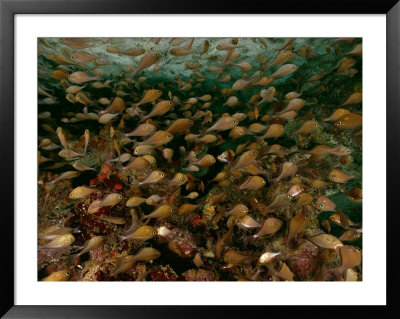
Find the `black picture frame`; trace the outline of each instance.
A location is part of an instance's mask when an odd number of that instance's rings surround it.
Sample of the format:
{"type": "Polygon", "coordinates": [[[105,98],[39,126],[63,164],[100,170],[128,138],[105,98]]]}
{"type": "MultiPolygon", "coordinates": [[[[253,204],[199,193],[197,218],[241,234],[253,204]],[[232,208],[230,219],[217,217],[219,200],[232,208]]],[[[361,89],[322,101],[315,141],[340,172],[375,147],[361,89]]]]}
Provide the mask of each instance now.
{"type": "MultiPolygon", "coordinates": [[[[3,227],[0,232],[1,240],[0,286],[1,294],[0,302],[1,306],[0,313],[5,318],[135,318],[180,317],[203,318],[207,316],[218,317],[235,317],[283,316],[299,317],[312,316],[345,317],[378,316],[386,318],[399,317],[400,312],[397,304],[399,277],[396,273],[396,259],[399,241],[395,231],[399,224],[398,203],[395,198],[398,187],[400,154],[398,140],[400,133],[399,121],[400,117],[400,62],[400,3],[395,0],[345,0],[272,1],[256,2],[252,0],[238,3],[206,0],[199,2],[182,1],[144,0],[129,1],[125,0],[54,0],[50,1],[38,0],[0,0],[0,125],[0,181],[1,222],[3,227]],[[132,14],[240,14],[279,14],[385,14],[387,19],[387,68],[387,120],[386,161],[387,167],[387,214],[387,250],[386,254],[387,278],[381,278],[387,282],[387,306],[320,306],[311,309],[312,306],[270,306],[267,310],[265,306],[130,306],[15,306],[14,299],[14,189],[15,166],[14,149],[14,18],[16,14],[132,14]]],[[[376,268],[376,275],[380,277],[380,270],[376,268]]],[[[375,67],[382,67],[378,60],[375,67]]]]}

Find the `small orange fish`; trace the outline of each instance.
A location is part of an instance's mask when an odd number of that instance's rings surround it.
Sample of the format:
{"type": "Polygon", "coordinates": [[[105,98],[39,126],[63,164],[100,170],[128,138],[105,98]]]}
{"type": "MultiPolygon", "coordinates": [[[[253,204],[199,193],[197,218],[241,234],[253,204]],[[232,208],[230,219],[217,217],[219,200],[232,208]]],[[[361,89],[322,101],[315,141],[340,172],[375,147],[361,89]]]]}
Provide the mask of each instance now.
{"type": "Polygon", "coordinates": [[[252,124],[248,127],[248,129],[251,133],[255,133],[256,134],[264,132],[267,128],[268,127],[258,123],[254,123],[252,124]]]}
{"type": "Polygon", "coordinates": [[[362,189],[361,189],[357,187],[353,187],[347,194],[349,195],[349,199],[356,202],[362,202],[362,189]]]}
{"type": "Polygon", "coordinates": [[[314,131],[315,130],[320,126],[318,122],[309,120],[311,121],[306,121],[301,127],[301,128],[293,133],[293,135],[300,134],[307,135],[314,131]]]}
{"type": "Polygon", "coordinates": [[[169,51],[170,54],[174,56],[185,56],[194,53],[194,51],[186,48],[184,47],[175,47],[169,51]]]}
{"type": "Polygon", "coordinates": [[[249,256],[243,255],[235,251],[231,250],[230,250],[225,253],[223,258],[225,262],[229,263],[230,264],[237,265],[242,264],[251,259],[249,256]]]}
{"type": "Polygon", "coordinates": [[[150,137],[146,140],[142,142],[139,142],[136,144],[141,145],[149,145],[153,147],[157,147],[168,143],[172,141],[173,139],[173,135],[170,133],[166,131],[162,131],[160,130],[155,133],[150,137]]]}
{"type": "Polygon", "coordinates": [[[172,180],[169,181],[169,185],[180,186],[184,184],[188,181],[188,179],[185,174],[180,173],[176,173],[172,180]]]}
{"type": "Polygon", "coordinates": [[[232,128],[229,134],[230,137],[234,139],[240,138],[241,137],[245,135],[246,131],[243,127],[239,126],[236,126],[232,128]]]}
{"type": "Polygon", "coordinates": [[[362,93],[358,92],[356,92],[349,96],[347,100],[341,105],[338,107],[341,107],[349,105],[357,104],[361,102],[362,100],[362,93]]]}
{"type": "Polygon", "coordinates": [[[232,117],[221,117],[216,123],[205,131],[205,133],[207,133],[213,131],[223,131],[231,129],[238,124],[238,121],[232,117]]]}
{"type": "Polygon", "coordinates": [[[316,235],[306,238],[310,241],[318,246],[322,248],[329,249],[336,249],[340,247],[343,247],[343,243],[336,237],[330,234],[321,233],[321,234],[316,235]]]}
{"type": "MultiPolygon", "coordinates": [[[[295,58],[293,52],[289,51],[284,51],[277,54],[277,55],[271,63],[266,67],[267,69],[273,66],[282,64],[290,60],[294,60],[295,58]]],[[[273,77],[272,75],[271,77],[273,77]]]]}
{"type": "Polygon", "coordinates": [[[132,78],[133,78],[141,71],[149,67],[155,63],[160,60],[161,56],[159,53],[146,53],[141,59],[138,66],[131,74],[132,78]]]}
{"type": "Polygon", "coordinates": [[[75,240],[75,237],[71,234],[66,234],[57,237],[50,242],[44,246],[39,246],[39,248],[50,249],[58,249],[67,247],[73,244],[75,240]]]}
{"type": "Polygon", "coordinates": [[[361,238],[361,233],[359,230],[349,229],[343,233],[339,239],[339,240],[344,241],[350,242],[355,240],[361,238]]]}
{"type": "Polygon", "coordinates": [[[285,76],[294,72],[297,71],[298,67],[297,65],[293,64],[286,64],[282,66],[281,66],[278,70],[269,77],[276,79],[285,76]]]}
{"type": "Polygon", "coordinates": [[[71,276],[71,272],[69,269],[65,269],[60,271],[54,272],[48,276],[42,279],[42,281],[67,281],[69,280],[71,276]]]}
{"type": "Polygon", "coordinates": [[[143,117],[140,122],[142,122],[150,118],[155,116],[159,116],[163,115],[169,111],[175,106],[175,102],[173,101],[164,100],[159,102],[154,106],[152,110],[148,115],[143,117]]]}
{"type": "Polygon", "coordinates": [[[301,194],[304,190],[304,185],[298,184],[296,184],[292,186],[287,193],[288,196],[295,197],[301,194]]]}
{"type": "Polygon", "coordinates": [[[274,182],[278,182],[284,178],[294,176],[297,172],[298,168],[297,167],[294,163],[290,162],[285,162],[282,167],[282,169],[281,173],[278,177],[273,180],[274,182]]]}
{"type": "Polygon", "coordinates": [[[346,129],[353,129],[358,128],[362,126],[362,115],[360,115],[356,113],[350,113],[350,114],[343,117],[336,121],[334,125],[339,128],[346,129]]]}
{"type": "Polygon", "coordinates": [[[204,40],[203,49],[202,53],[199,55],[201,56],[206,53],[207,53],[210,45],[208,40],[204,40]]]}
{"type": "Polygon", "coordinates": [[[362,252],[360,248],[353,246],[348,246],[346,245],[342,247],[341,246],[339,251],[341,256],[341,264],[338,270],[341,271],[358,266],[361,264],[362,256],[362,252]]]}
{"type": "Polygon", "coordinates": [[[216,160],[214,156],[210,154],[206,154],[200,159],[196,160],[192,162],[191,161],[191,165],[197,165],[203,167],[209,167],[215,164],[216,162],[216,160]]]}
{"type": "Polygon", "coordinates": [[[226,212],[226,215],[231,216],[242,217],[248,213],[249,211],[248,207],[246,205],[242,204],[237,204],[236,206],[229,211],[226,212]]]}
{"type": "Polygon", "coordinates": [[[68,78],[69,76],[68,74],[60,70],[55,70],[50,73],[50,77],[54,78],[55,79],[59,79],[59,80],[68,78]]]}
{"type": "Polygon", "coordinates": [[[336,207],[336,205],[327,197],[323,195],[319,197],[316,202],[316,207],[318,210],[325,211],[335,211],[336,207]]]}
{"type": "Polygon", "coordinates": [[[145,124],[140,124],[136,129],[129,133],[124,134],[125,137],[129,137],[133,136],[144,137],[148,136],[152,134],[156,131],[156,127],[153,125],[149,123],[143,123],[145,124]]]}
{"type": "Polygon", "coordinates": [[[279,231],[283,224],[283,222],[279,219],[271,217],[266,219],[265,220],[262,225],[262,226],[258,233],[257,233],[252,237],[257,238],[267,235],[272,235],[279,231]]]}
{"type": "Polygon", "coordinates": [[[344,222],[342,217],[341,219],[341,214],[336,213],[329,216],[329,220],[345,229],[348,229],[350,225],[351,226],[355,226],[359,225],[353,222],[346,216],[346,225],[344,222]]]}
{"type": "Polygon", "coordinates": [[[286,120],[290,120],[294,119],[297,115],[297,112],[295,111],[287,111],[289,112],[282,113],[278,115],[277,114],[277,118],[283,119],[286,120]]]}
{"type": "Polygon", "coordinates": [[[287,239],[287,241],[289,241],[302,231],[308,223],[310,219],[310,217],[309,213],[302,213],[295,215],[290,221],[289,225],[289,229],[287,239]]]}
{"type": "Polygon", "coordinates": [[[119,97],[115,97],[107,108],[106,108],[105,112],[112,113],[116,113],[114,112],[120,113],[124,111],[126,106],[124,101],[119,97]]]}
{"type": "Polygon", "coordinates": [[[266,133],[262,136],[261,135],[260,140],[262,139],[271,138],[277,138],[281,136],[285,133],[285,129],[284,129],[283,125],[279,124],[271,124],[268,128],[266,133]]]}
{"type": "Polygon", "coordinates": [[[75,83],[83,83],[91,81],[99,80],[101,79],[99,76],[93,77],[90,76],[84,72],[78,71],[73,73],[68,76],[68,80],[75,83]]]}
{"type": "Polygon", "coordinates": [[[119,236],[119,240],[121,241],[128,240],[133,240],[146,241],[152,238],[154,238],[157,234],[157,232],[155,228],[151,226],[144,225],[139,227],[136,230],[129,234],[121,236],[119,236]]]}
{"type": "Polygon", "coordinates": [[[85,51],[77,51],[71,55],[71,59],[76,62],[81,63],[87,62],[90,61],[102,58],[99,56],[95,56],[85,51]]]}
{"type": "Polygon", "coordinates": [[[144,48],[140,48],[134,47],[126,50],[120,51],[122,50],[118,50],[118,53],[121,54],[131,56],[139,56],[147,52],[146,51],[144,48]]]}
{"type": "Polygon", "coordinates": [[[165,177],[165,173],[157,170],[152,172],[146,177],[146,179],[141,182],[139,182],[139,185],[149,184],[153,184],[158,182],[165,177]]]}
{"type": "Polygon", "coordinates": [[[242,184],[239,187],[240,190],[246,189],[253,190],[257,190],[265,186],[266,185],[266,181],[262,177],[256,176],[251,176],[242,184]]]}
{"type": "Polygon", "coordinates": [[[335,110],[333,114],[329,117],[323,120],[326,122],[329,121],[336,121],[345,116],[349,115],[351,112],[345,109],[344,109],[338,108],[340,109],[335,110]]]}
{"type": "Polygon", "coordinates": [[[132,169],[130,168],[137,169],[143,169],[149,166],[150,163],[145,159],[142,157],[136,157],[127,165],[123,167],[123,170],[132,169]]]}
{"type": "Polygon", "coordinates": [[[188,119],[177,119],[171,124],[167,130],[167,132],[172,133],[179,133],[188,131],[193,125],[194,124],[192,120],[188,119]]]}
{"type": "Polygon", "coordinates": [[[236,220],[236,224],[239,225],[237,226],[243,229],[247,229],[258,228],[262,226],[260,223],[250,216],[248,215],[246,215],[241,218],[236,220]]]}
{"type": "Polygon", "coordinates": [[[328,176],[331,181],[339,183],[346,183],[347,181],[356,177],[355,175],[348,175],[340,171],[335,169],[330,172],[328,176]]]}
{"type": "Polygon", "coordinates": [[[294,208],[298,208],[308,204],[312,202],[313,198],[312,195],[311,195],[307,193],[304,193],[300,195],[298,200],[295,205],[294,208]]]}
{"type": "Polygon", "coordinates": [[[82,92],[78,92],[75,97],[76,101],[81,103],[86,106],[93,105],[95,102],[91,100],[82,92]]]}
{"type": "Polygon", "coordinates": [[[339,64],[338,68],[337,73],[341,73],[348,69],[354,65],[355,65],[356,61],[355,59],[351,58],[343,58],[339,63],[339,64]]]}
{"type": "Polygon", "coordinates": [[[299,111],[306,103],[306,101],[302,99],[298,98],[293,98],[295,99],[291,99],[287,105],[279,114],[282,114],[291,111],[299,111]]]}
{"type": "Polygon", "coordinates": [[[170,216],[174,213],[175,213],[175,208],[169,205],[162,205],[154,210],[153,212],[148,215],[145,215],[143,219],[149,219],[153,218],[160,219],[166,218],[170,216]]]}
{"type": "Polygon", "coordinates": [[[230,96],[227,100],[223,105],[224,106],[229,106],[231,107],[236,105],[239,101],[237,97],[235,96],[230,96]]]}
{"type": "Polygon", "coordinates": [[[326,151],[327,153],[332,154],[338,156],[346,156],[351,154],[351,150],[348,148],[342,145],[339,145],[335,147],[326,151]]]}
{"type": "Polygon", "coordinates": [[[147,103],[150,103],[155,101],[162,96],[163,92],[161,90],[153,89],[151,90],[146,91],[143,97],[135,106],[138,107],[147,103]]]}
{"type": "Polygon", "coordinates": [[[230,170],[238,170],[242,168],[246,167],[250,164],[256,159],[258,155],[258,151],[256,150],[251,150],[242,154],[235,162],[232,166],[230,170]]]}

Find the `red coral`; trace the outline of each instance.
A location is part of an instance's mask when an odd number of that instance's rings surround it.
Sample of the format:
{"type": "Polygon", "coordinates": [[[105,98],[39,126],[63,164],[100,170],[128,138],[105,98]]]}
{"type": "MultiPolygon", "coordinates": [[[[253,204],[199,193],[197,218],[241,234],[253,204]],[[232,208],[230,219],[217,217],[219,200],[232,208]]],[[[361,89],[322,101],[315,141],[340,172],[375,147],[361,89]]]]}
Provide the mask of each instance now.
{"type": "Polygon", "coordinates": [[[300,248],[300,252],[295,254],[289,255],[286,262],[290,269],[296,274],[299,279],[306,279],[311,277],[311,273],[313,260],[316,255],[317,255],[318,251],[317,247],[309,243],[304,243],[300,248]]]}
{"type": "Polygon", "coordinates": [[[177,281],[178,279],[178,277],[174,270],[168,265],[166,266],[161,266],[157,268],[157,269],[150,272],[150,276],[153,281],[177,281]]]}

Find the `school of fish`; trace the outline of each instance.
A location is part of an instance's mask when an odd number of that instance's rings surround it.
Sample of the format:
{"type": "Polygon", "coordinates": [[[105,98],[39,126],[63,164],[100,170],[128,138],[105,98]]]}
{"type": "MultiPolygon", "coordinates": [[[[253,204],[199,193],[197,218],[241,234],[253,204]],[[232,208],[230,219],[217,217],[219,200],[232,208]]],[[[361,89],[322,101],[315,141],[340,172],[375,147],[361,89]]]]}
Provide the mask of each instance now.
{"type": "Polygon", "coordinates": [[[362,281],[362,42],[359,38],[38,38],[38,281],[362,281]]]}

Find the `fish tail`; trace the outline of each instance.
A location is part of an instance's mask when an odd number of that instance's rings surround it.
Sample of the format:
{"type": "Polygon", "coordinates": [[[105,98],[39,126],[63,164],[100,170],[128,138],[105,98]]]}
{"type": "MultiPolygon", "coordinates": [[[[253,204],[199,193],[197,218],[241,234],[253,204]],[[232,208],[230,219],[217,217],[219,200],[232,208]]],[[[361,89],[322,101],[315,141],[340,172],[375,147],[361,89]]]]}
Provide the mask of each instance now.
{"type": "Polygon", "coordinates": [[[119,242],[121,242],[125,240],[126,238],[127,237],[121,235],[119,236],[118,237],[119,242]]]}

